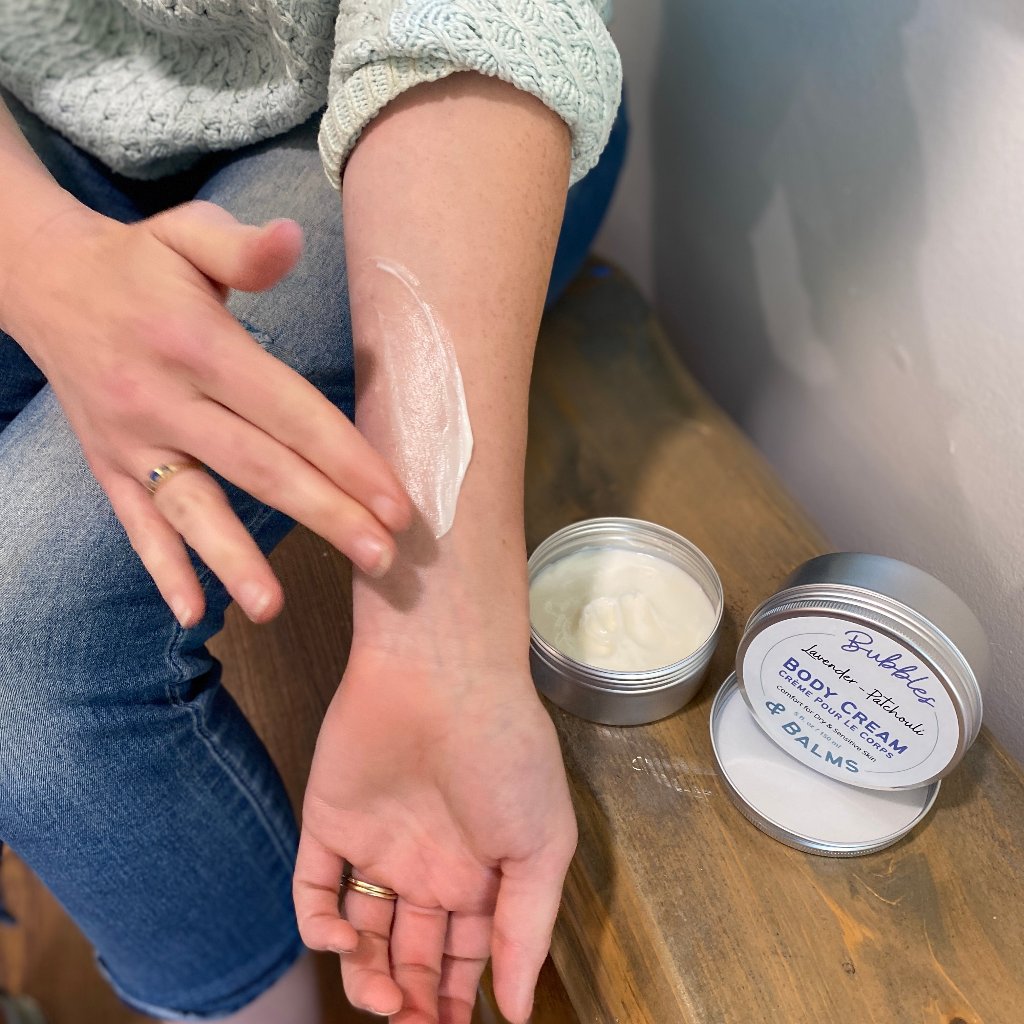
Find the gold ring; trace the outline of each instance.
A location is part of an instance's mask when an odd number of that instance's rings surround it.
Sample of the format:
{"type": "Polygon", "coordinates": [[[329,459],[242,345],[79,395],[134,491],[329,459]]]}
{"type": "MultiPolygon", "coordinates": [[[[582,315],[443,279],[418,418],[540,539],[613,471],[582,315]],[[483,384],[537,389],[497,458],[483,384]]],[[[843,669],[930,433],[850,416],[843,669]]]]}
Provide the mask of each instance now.
{"type": "Polygon", "coordinates": [[[398,896],[397,892],[390,888],[376,885],[356,878],[350,873],[345,873],[341,880],[341,888],[351,890],[366,895],[391,901],[397,900],[398,896]]]}
{"type": "Polygon", "coordinates": [[[183,470],[194,469],[205,471],[206,467],[199,461],[190,457],[187,457],[180,462],[171,464],[162,464],[151,470],[144,484],[151,495],[155,495],[157,489],[177,473],[183,470]]]}

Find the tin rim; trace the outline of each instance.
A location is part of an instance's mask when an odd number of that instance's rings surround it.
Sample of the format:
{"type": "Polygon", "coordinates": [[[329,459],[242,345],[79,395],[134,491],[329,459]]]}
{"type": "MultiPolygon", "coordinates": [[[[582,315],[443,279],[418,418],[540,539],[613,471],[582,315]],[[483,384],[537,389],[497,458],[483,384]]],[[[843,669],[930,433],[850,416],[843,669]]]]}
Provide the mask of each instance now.
{"type": "Polygon", "coordinates": [[[626,517],[602,517],[583,520],[563,527],[548,536],[530,555],[527,565],[529,584],[544,569],[561,558],[584,548],[605,545],[631,548],[656,557],[664,557],[693,576],[715,608],[715,618],[708,636],[697,649],[679,661],[644,671],[611,670],[581,662],[566,654],[543,638],[530,623],[530,642],[536,653],[553,668],[571,673],[575,683],[599,691],[623,694],[646,693],[675,686],[693,671],[706,665],[715,649],[724,613],[724,590],[717,572],[705,553],[691,541],[672,530],[650,521],[626,517]]]}
{"type": "MultiPolygon", "coordinates": [[[[837,842],[822,840],[788,828],[782,823],[761,812],[744,795],[734,782],[722,761],[719,740],[719,725],[726,703],[738,690],[749,713],[744,694],[734,671],[727,678],[717,692],[712,704],[709,727],[716,772],[731,800],[742,815],[759,830],[782,844],[805,853],[836,858],[867,855],[890,847],[914,830],[929,814],[935,803],[941,784],[937,779],[918,787],[922,792],[923,804],[920,811],[909,824],[889,835],[865,843],[837,842]]],[[[818,774],[793,758],[794,765],[811,775],[818,774]]],[[[773,740],[765,734],[766,741],[774,745],[773,740]]],[[[776,747],[784,756],[789,757],[781,748],[776,747]]],[[[837,780],[830,780],[839,785],[844,785],[837,780]]]]}
{"type": "Polygon", "coordinates": [[[958,738],[954,753],[941,772],[912,786],[868,786],[860,783],[860,788],[890,790],[919,788],[945,776],[959,764],[979,733],[982,719],[982,694],[974,671],[955,643],[929,620],[909,606],[887,595],[861,587],[835,584],[808,584],[782,590],[765,601],[751,614],[738,646],[735,662],[737,679],[745,700],[749,702],[743,675],[743,663],[746,652],[755,636],[771,624],[802,615],[815,614],[849,620],[878,630],[909,648],[928,665],[951,701],[958,720],[958,738]]]}

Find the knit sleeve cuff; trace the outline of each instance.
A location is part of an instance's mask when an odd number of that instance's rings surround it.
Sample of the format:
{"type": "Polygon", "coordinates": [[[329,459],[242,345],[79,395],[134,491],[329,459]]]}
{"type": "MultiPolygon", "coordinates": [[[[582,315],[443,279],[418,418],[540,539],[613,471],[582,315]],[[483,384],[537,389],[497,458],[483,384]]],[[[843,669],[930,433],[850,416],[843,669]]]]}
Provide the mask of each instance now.
{"type": "Polygon", "coordinates": [[[330,101],[322,119],[319,132],[319,147],[324,169],[332,186],[339,191],[344,166],[363,130],[388,103],[415,85],[439,80],[460,70],[454,63],[436,59],[387,58],[359,66],[340,86],[331,90],[330,101]]]}
{"type": "Polygon", "coordinates": [[[608,139],[621,96],[621,66],[615,45],[591,0],[401,0],[392,11],[384,33],[364,33],[345,41],[339,22],[339,43],[332,66],[328,106],[321,124],[319,142],[325,172],[334,189],[339,189],[344,165],[363,130],[385,105],[416,84],[435,81],[460,71],[474,71],[498,78],[537,97],[566,121],[572,136],[571,184],[580,179],[595,165],[608,139]]]}

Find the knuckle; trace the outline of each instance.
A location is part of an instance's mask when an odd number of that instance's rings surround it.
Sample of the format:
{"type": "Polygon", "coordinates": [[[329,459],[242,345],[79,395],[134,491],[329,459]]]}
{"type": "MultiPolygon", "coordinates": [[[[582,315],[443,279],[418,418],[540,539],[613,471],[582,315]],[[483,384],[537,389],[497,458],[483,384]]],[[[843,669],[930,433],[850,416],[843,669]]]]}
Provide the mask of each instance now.
{"type": "Polygon", "coordinates": [[[202,372],[206,367],[209,356],[209,349],[202,331],[196,329],[196,325],[170,321],[154,328],[149,335],[149,343],[153,351],[162,361],[173,366],[182,367],[194,372],[202,372]]]}
{"type": "MultiPolygon", "coordinates": [[[[287,444],[295,451],[313,453],[324,450],[330,451],[328,444],[335,442],[336,438],[325,438],[316,422],[315,411],[315,403],[310,403],[311,406],[303,410],[303,415],[288,415],[293,411],[288,408],[279,408],[273,411],[278,419],[287,418],[287,444]]],[[[334,444],[335,450],[342,451],[342,447],[334,444]]]]}
{"type": "Polygon", "coordinates": [[[215,332],[215,325],[211,323],[210,311],[193,303],[186,314],[153,309],[130,316],[126,325],[127,333],[133,344],[165,368],[184,369],[192,376],[204,376],[210,372],[214,350],[211,340],[215,332]]]}
{"type": "Polygon", "coordinates": [[[578,845],[578,831],[574,826],[553,840],[547,851],[544,860],[552,875],[558,875],[563,874],[575,856],[578,845]]]}
{"type": "Polygon", "coordinates": [[[400,968],[414,978],[422,979],[421,984],[425,982],[431,984],[435,987],[439,986],[441,977],[440,967],[407,957],[393,960],[393,965],[400,968]]]}
{"type": "Polygon", "coordinates": [[[277,492],[283,484],[282,471],[278,461],[270,454],[257,450],[238,450],[235,460],[237,474],[245,481],[243,487],[266,494],[277,492]]]}
{"type": "Polygon", "coordinates": [[[144,374],[139,371],[137,367],[125,366],[114,366],[104,376],[101,384],[104,393],[105,405],[115,418],[120,418],[131,421],[136,428],[140,419],[153,407],[153,396],[151,387],[144,374]]]}
{"type": "Polygon", "coordinates": [[[523,939],[519,935],[496,923],[494,927],[492,939],[492,947],[497,946],[501,948],[506,956],[515,958],[524,957],[532,952],[532,947],[523,939]]]}
{"type": "Polygon", "coordinates": [[[156,355],[173,354],[176,350],[180,339],[185,335],[184,324],[180,317],[168,314],[166,310],[150,307],[143,310],[133,310],[126,315],[125,330],[132,343],[156,355]]]}
{"type": "Polygon", "coordinates": [[[196,525],[208,521],[219,508],[221,501],[215,491],[216,485],[209,481],[210,486],[200,483],[201,478],[199,473],[189,472],[166,482],[155,495],[158,506],[169,521],[187,535],[193,532],[196,525]]]}
{"type": "Polygon", "coordinates": [[[338,491],[324,487],[322,493],[319,488],[315,494],[310,495],[306,503],[309,519],[330,529],[333,535],[339,538],[351,539],[364,533],[379,532],[371,515],[355,501],[338,491]]]}
{"type": "Polygon", "coordinates": [[[560,849],[564,859],[568,861],[572,859],[577,849],[579,840],[579,833],[578,826],[574,820],[570,826],[566,830],[561,842],[560,849]]]}
{"type": "Polygon", "coordinates": [[[149,219],[149,223],[159,227],[168,223],[186,224],[191,222],[201,224],[207,221],[214,215],[213,211],[217,209],[216,205],[206,200],[194,199],[176,205],[157,214],[149,219]]]}
{"type": "Polygon", "coordinates": [[[214,203],[208,200],[200,199],[194,199],[180,205],[178,208],[183,214],[197,214],[205,217],[214,216],[220,213],[222,209],[214,203]]]}
{"type": "Polygon", "coordinates": [[[202,227],[222,228],[226,226],[237,224],[238,220],[228,209],[212,201],[201,199],[194,199],[183,205],[190,215],[197,220],[202,227]]]}
{"type": "Polygon", "coordinates": [[[308,913],[297,912],[296,918],[298,930],[303,943],[308,947],[313,948],[318,948],[321,944],[315,922],[316,920],[315,915],[308,913]]]}

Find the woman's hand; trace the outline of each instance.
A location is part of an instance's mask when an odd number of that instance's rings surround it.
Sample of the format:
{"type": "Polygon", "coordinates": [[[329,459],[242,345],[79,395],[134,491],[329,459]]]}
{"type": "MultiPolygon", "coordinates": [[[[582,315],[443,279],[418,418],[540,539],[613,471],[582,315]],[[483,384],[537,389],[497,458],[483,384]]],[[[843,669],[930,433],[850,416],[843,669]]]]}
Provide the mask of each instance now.
{"type": "Polygon", "coordinates": [[[527,1020],[536,980],[548,948],[565,874],[575,848],[576,827],[554,728],[524,669],[450,666],[442,677],[436,667],[401,662],[383,651],[355,649],[321,730],[306,792],[294,892],[300,931],[309,947],[342,951],[342,975],[351,1003],[380,1014],[393,1014],[396,1024],[469,1024],[481,972],[492,954],[496,998],[504,1015],[514,1023],[527,1020]],[[397,903],[347,890],[340,917],[337,886],[346,860],[362,879],[397,890],[397,903]]]}
{"type": "Polygon", "coordinates": [[[294,267],[302,247],[301,229],[294,221],[275,220],[260,228],[243,225],[213,203],[192,202],[127,227],[81,207],[63,213],[38,232],[5,283],[4,325],[40,367],[59,398],[94,473],[159,590],[184,627],[201,620],[205,600],[182,540],[194,549],[253,620],[262,621],[277,613],[282,601],[279,582],[211,475],[194,471],[176,473],[151,498],[144,484],[153,468],[197,460],[262,501],[310,527],[374,577],[387,571],[395,554],[391,531],[405,529],[411,517],[408,500],[389,467],[340,411],[302,377],[261,349],[223,305],[230,288],[257,292],[271,287],[294,267]]]}
{"type": "MultiPolygon", "coordinates": [[[[380,582],[354,573],[354,638],[348,669],[322,727],[307,788],[294,898],[303,936],[312,947],[354,951],[341,957],[346,988],[353,1003],[396,1016],[396,1024],[468,1024],[481,970],[491,954],[498,1007],[514,1023],[526,1021],[577,835],[555,733],[530,680],[527,574],[523,521],[523,472],[530,365],[568,180],[570,141],[564,122],[533,97],[483,75],[459,74],[403,92],[366,129],[347,166],[342,193],[348,266],[381,256],[408,268],[453,341],[464,385],[475,444],[450,532],[437,540],[422,521],[402,535],[396,567],[380,582]],[[345,858],[364,880],[397,890],[397,903],[347,889],[340,918],[337,892],[345,858]]],[[[360,274],[349,283],[357,356],[380,365],[389,311],[360,274]]],[[[358,422],[366,437],[386,451],[394,436],[384,389],[358,386],[358,422]]]]}

